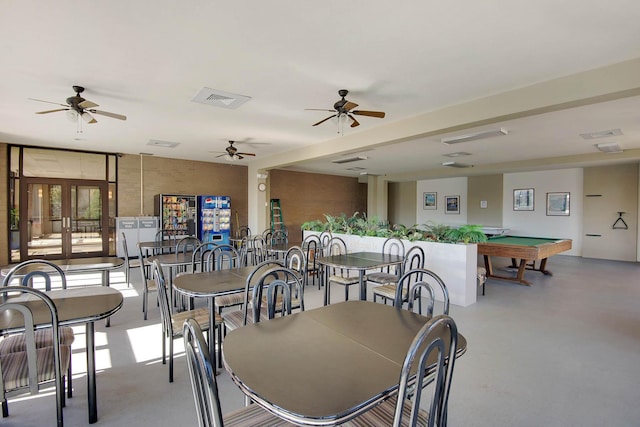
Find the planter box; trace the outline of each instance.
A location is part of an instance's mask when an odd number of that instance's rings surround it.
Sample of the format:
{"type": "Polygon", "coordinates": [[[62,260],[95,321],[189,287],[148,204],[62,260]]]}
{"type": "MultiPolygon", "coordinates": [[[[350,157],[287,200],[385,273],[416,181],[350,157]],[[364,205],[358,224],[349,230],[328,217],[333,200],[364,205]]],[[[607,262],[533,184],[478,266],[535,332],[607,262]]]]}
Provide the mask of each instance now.
{"type": "MultiPolygon", "coordinates": [[[[461,306],[467,306],[475,303],[477,294],[477,244],[456,244],[421,241],[413,241],[403,240],[406,251],[413,246],[419,246],[425,251],[425,268],[435,272],[443,280],[449,291],[450,303],[461,306]]],[[[341,237],[346,243],[349,252],[381,252],[383,244],[387,238],[339,234],[334,235],[341,237]]],[[[310,234],[320,234],[319,232],[303,231],[304,238],[310,234]]]]}

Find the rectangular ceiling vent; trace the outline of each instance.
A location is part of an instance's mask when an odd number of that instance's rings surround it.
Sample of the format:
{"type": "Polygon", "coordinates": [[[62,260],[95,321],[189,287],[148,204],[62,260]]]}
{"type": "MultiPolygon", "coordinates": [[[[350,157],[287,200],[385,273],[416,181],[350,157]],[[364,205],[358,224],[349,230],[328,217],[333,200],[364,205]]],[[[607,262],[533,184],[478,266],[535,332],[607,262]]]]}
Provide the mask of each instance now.
{"type": "Polygon", "coordinates": [[[366,169],[367,168],[359,167],[350,167],[352,168],[348,168],[345,170],[354,171],[365,171],[366,169]]]}
{"type": "Polygon", "coordinates": [[[251,99],[251,97],[230,93],[209,88],[203,87],[192,99],[193,102],[214,106],[227,109],[235,109],[251,99]]]}
{"type": "Polygon", "coordinates": [[[356,156],[354,157],[350,157],[336,160],[332,161],[332,163],[337,164],[341,164],[354,162],[359,161],[366,160],[369,158],[365,156],[356,156]]]}
{"type": "Polygon", "coordinates": [[[181,144],[177,142],[162,141],[160,140],[148,140],[150,141],[146,144],[148,145],[156,147],[169,148],[174,148],[181,144]]]}
{"type": "Polygon", "coordinates": [[[614,129],[610,130],[607,130],[603,131],[595,132],[580,134],[581,137],[586,140],[596,139],[623,135],[621,129],[614,129]]]}
{"type": "Polygon", "coordinates": [[[463,135],[455,136],[451,137],[441,138],[441,142],[447,144],[453,144],[488,138],[499,136],[503,136],[508,134],[508,130],[503,128],[496,129],[492,129],[463,135]]]}
{"type": "Polygon", "coordinates": [[[450,162],[443,162],[442,165],[445,166],[457,168],[468,168],[473,167],[473,165],[465,164],[452,161],[448,161],[450,162]]]}

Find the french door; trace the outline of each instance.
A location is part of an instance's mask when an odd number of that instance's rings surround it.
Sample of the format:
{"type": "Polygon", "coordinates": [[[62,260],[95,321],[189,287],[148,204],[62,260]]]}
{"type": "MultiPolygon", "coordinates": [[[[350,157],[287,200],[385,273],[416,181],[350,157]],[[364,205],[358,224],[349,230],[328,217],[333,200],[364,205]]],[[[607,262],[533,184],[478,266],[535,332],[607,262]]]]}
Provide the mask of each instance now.
{"type": "Polygon", "coordinates": [[[46,258],[55,259],[107,255],[109,248],[108,215],[108,186],[107,182],[60,179],[25,178],[23,184],[21,206],[26,207],[26,215],[21,215],[21,229],[28,231],[21,234],[21,259],[46,258]]]}

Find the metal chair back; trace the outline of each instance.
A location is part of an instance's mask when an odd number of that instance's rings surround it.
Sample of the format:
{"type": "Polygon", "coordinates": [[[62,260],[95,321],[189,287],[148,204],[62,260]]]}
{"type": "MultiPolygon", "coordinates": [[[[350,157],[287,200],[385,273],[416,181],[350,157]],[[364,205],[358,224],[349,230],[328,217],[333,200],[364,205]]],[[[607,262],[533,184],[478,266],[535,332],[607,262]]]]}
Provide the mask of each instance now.
{"type": "Polygon", "coordinates": [[[39,259],[23,261],[12,268],[3,279],[2,286],[10,286],[13,279],[19,279],[19,284],[23,286],[34,287],[33,278],[38,277],[44,281],[44,291],[52,291],[52,284],[51,275],[57,276],[60,281],[61,288],[66,290],[67,286],[65,273],[60,267],[51,261],[39,259]]]}
{"type": "Polygon", "coordinates": [[[436,299],[442,299],[442,314],[448,315],[450,306],[448,289],[442,280],[437,274],[430,270],[424,269],[415,269],[404,273],[399,280],[396,289],[396,293],[394,301],[394,306],[399,309],[407,302],[407,309],[413,311],[416,299],[419,303],[419,311],[422,315],[422,296],[421,289],[428,288],[430,289],[428,297],[427,317],[432,317],[436,299]]]}

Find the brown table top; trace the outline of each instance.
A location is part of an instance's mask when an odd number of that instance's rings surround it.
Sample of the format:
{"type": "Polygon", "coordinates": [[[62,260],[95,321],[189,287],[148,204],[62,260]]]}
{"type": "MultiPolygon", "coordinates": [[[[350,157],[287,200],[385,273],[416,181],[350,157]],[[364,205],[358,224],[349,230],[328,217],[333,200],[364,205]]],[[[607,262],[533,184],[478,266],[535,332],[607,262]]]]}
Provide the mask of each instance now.
{"type": "MultiPolygon", "coordinates": [[[[240,328],[230,332],[225,338],[223,351],[225,367],[236,384],[254,401],[285,419],[303,425],[334,425],[339,424],[363,412],[376,403],[396,393],[402,364],[413,338],[428,319],[415,313],[376,303],[361,301],[348,301],[240,328]]],[[[460,334],[458,344],[457,357],[466,351],[466,340],[460,334]]]]}
{"type": "MultiPolygon", "coordinates": [[[[58,313],[60,325],[76,325],[99,320],[110,316],[119,310],[123,303],[123,295],[117,290],[106,287],[84,287],[80,288],[51,290],[45,293],[55,302],[58,313]]],[[[50,316],[48,308],[36,297],[26,294],[9,299],[13,302],[24,302],[33,311],[35,324],[45,324],[50,323],[50,316]]],[[[14,317],[11,311],[7,311],[0,318],[0,330],[19,328],[23,326],[22,314],[16,313],[14,317]]]]}
{"type": "Polygon", "coordinates": [[[177,253],[159,254],[158,255],[150,256],[147,261],[152,262],[157,259],[163,267],[181,266],[188,265],[192,263],[192,252],[183,253],[181,252],[177,253]]]}
{"type": "MultiPolygon", "coordinates": [[[[75,273],[97,271],[111,270],[121,267],[124,263],[123,259],[116,257],[91,257],[87,258],[78,258],[58,260],[47,260],[57,265],[66,273],[75,273]]],[[[46,271],[51,269],[42,265],[26,265],[21,271],[25,274],[34,271],[46,271]]],[[[4,276],[16,265],[14,264],[6,267],[1,270],[1,274],[4,276]]]]}
{"type": "Polygon", "coordinates": [[[394,255],[377,252],[357,252],[341,255],[335,255],[319,257],[315,261],[320,264],[332,267],[363,270],[376,268],[394,264],[399,264],[403,262],[403,257],[398,255],[394,255]]]}
{"type": "Polygon", "coordinates": [[[255,266],[244,267],[189,274],[182,274],[176,277],[173,282],[174,288],[179,292],[188,296],[201,297],[211,297],[234,293],[244,290],[246,282],[246,278],[255,270],[255,266]]]}

